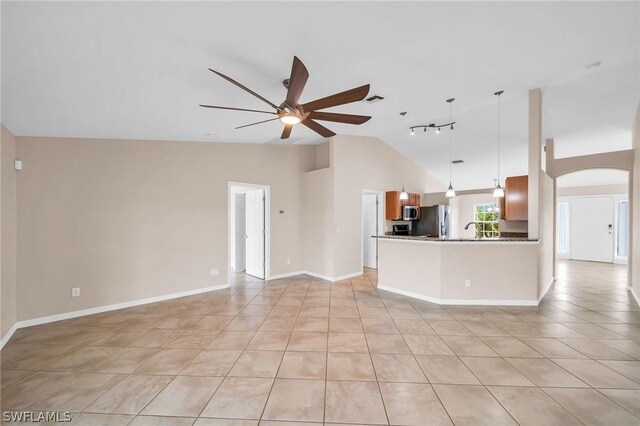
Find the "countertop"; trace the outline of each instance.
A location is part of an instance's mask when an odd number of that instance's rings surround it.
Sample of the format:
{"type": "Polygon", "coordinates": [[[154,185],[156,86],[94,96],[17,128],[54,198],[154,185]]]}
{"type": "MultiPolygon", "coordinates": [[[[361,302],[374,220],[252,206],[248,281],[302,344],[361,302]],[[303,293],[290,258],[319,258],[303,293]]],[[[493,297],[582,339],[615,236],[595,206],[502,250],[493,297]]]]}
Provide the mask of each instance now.
{"type": "Polygon", "coordinates": [[[434,237],[405,235],[384,235],[382,236],[373,236],[372,238],[395,240],[403,240],[419,242],[434,242],[443,243],[460,242],[469,243],[467,242],[480,243],[484,242],[487,243],[530,242],[537,242],[540,240],[531,238],[519,237],[510,237],[488,238],[475,239],[465,238],[461,238],[443,239],[434,237]]]}

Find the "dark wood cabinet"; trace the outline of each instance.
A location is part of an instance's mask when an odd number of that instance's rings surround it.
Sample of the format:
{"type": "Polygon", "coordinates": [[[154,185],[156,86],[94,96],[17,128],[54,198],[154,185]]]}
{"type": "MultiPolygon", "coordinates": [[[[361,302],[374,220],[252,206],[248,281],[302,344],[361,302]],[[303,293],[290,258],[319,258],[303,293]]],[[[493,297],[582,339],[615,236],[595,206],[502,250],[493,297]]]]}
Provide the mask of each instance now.
{"type": "Polygon", "coordinates": [[[501,201],[501,218],[505,220],[517,220],[519,221],[528,220],[528,175],[516,176],[506,178],[505,189],[505,196],[501,201]]]}
{"type": "Polygon", "coordinates": [[[387,220],[402,220],[402,206],[408,205],[413,206],[420,206],[420,194],[409,193],[409,198],[406,200],[400,200],[400,191],[390,191],[385,193],[385,211],[386,209],[385,216],[387,220]]]}

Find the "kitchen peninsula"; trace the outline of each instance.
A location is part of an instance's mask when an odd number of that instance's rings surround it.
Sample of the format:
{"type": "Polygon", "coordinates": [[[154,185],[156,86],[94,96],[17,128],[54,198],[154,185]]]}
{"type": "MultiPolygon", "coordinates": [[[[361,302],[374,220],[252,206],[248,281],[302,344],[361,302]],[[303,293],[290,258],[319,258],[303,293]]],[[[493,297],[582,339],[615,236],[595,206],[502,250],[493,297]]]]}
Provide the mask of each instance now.
{"type": "Polygon", "coordinates": [[[443,239],[420,236],[397,236],[387,235],[378,237],[378,289],[404,295],[439,304],[456,305],[497,305],[536,306],[538,302],[538,260],[539,240],[523,238],[469,239],[443,239]]]}

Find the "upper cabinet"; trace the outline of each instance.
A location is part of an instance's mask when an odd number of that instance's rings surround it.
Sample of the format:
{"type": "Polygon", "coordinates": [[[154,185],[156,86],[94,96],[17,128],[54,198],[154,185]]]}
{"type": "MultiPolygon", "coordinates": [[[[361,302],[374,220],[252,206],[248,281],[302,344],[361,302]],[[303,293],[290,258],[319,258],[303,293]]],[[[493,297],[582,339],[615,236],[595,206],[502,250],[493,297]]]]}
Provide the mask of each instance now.
{"type": "Polygon", "coordinates": [[[501,202],[501,219],[508,220],[520,220],[518,221],[528,220],[528,175],[521,176],[507,177],[505,185],[505,195],[501,202]]]}
{"type": "Polygon", "coordinates": [[[390,191],[386,193],[386,212],[385,216],[387,220],[402,220],[402,206],[408,205],[413,206],[420,206],[420,194],[409,193],[409,198],[406,200],[400,200],[400,191],[390,191]]]}

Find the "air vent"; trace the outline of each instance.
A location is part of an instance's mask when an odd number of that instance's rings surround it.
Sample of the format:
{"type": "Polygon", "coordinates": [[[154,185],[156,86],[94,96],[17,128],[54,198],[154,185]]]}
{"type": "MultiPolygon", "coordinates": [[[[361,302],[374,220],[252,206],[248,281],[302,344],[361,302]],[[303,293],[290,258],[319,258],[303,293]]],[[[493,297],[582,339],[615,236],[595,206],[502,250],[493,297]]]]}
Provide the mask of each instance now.
{"type": "Polygon", "coordinates": [[[450,161],[454,164],[459,164],[464,163],[464,161],[460,159],[461,160],[456,160],[450,161]]]}
{"type": "Polygon", "coordinates": [[[372,103],[378,102],[384,99],[385,98],[379,95],[374,95],[365,99],[365,102],[372,103]]]}

